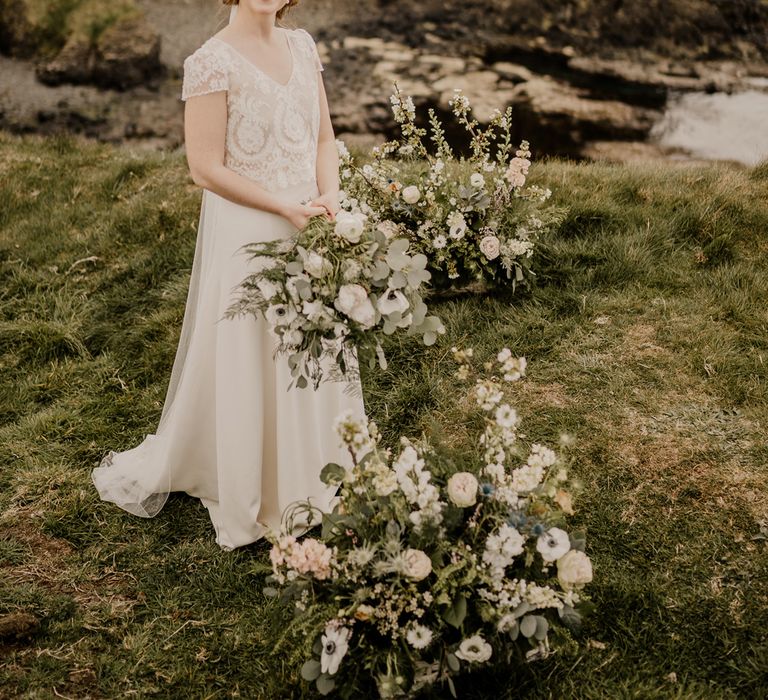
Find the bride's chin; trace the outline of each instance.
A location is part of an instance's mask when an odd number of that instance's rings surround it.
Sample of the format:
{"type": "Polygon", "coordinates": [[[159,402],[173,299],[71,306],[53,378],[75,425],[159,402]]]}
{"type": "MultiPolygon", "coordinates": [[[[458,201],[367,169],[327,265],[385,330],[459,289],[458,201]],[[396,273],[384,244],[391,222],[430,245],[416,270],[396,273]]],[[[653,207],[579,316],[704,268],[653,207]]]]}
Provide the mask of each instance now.
{"type": "Polygon", "coordinates": [[[269,13],[275,13],[285,5],[284,0],[240,0],[240,4],[247,4],[249,9],[253,12],[258,14],[269,13]]]}

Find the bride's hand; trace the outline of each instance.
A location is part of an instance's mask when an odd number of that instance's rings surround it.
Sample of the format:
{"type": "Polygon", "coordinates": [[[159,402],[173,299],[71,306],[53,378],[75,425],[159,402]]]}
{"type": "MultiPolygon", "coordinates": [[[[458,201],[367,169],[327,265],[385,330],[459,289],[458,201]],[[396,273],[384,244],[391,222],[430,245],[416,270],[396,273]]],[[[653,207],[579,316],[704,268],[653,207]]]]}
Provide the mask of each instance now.
{"type": "Polygon", "coordinates": [[[282,213],[283,217],[285,218],[299,230],[303,229],[313,217],[327,214],[325,207],[317,205],[298,203],[292,203],[287,205],[282,213]]]}
{"type": "Polygon", "coordinates": [[[319,196],[309,203],[313,206],[322,206],[325,210],[327,216],[330,221],[334,221],[339,210],[340,210],[339,197],[338,193],[327,193],[319,196]]]}

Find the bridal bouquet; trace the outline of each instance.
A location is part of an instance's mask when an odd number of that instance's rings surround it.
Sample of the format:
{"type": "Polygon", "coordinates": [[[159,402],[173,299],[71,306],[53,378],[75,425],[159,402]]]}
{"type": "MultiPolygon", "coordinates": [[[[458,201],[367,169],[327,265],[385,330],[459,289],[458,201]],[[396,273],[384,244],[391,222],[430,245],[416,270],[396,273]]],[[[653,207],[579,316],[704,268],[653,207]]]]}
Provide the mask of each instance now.
{"type": "MultiPolygon", "coordinates": [[[[425,440],[416,442],[403,438],[397,455],[383,449],[374,423],[366,426],[343,414],[337,421],[337,432],[352,456],[354,467],[348,471],[336,464],[327,464],[321,475],[326,484],[340,484],[339,503],[331,514],[322,514],[322,536],[300,540],[289,534],[296,511],[313,512],[308,503],[286,511],[283,534],[270,534],[272,571],[265,594],[279,597],[296,610],[288,631],[307,639],[302,675],[322,695],[335,691],[341,697],[406,698],[435,683],[446,683],[454,696],[453,676],[519,658],[530,661],[550,654],[552,630],[577,625],[585,598],[581,590],[592,578],[591,561],[584,552],[585,535],[566,530],[565,518],[574,512],[565,460],[543,444],[523,445],[518,431],[520,420],[514,408],[505,400],[503,383],[521,379],[527,363],[504,348],[485,368],[501,376],[477,379],[469,394],[485,425],[477,437],[475,459],[458,468],[446,450],[425,440]]],[[[458,381],[469,379],[472,351],[454,349],[458,381]]]]}
{"type": "Polygon", "coordinates": [[[526,283],[531,274],[531,262],[538,237],[561,219],[561,212],[547,204],[552,192],[537,185],[527,185],[531,154],[529,143],[524,140],[516,149],[511,142],[511,106],[503,113],[497,110],[488,126],[482,129],[472,116],[469,99],[457,89],[449,103],[456,122],[449,128],[463,130],[471,142],[469,157],[457,156],[445,138],[445,127],[430,108],[429,115],[431,148],[425,142],[427,130],[417,126],[415,104],[397,89],[391,98],[394,119],[401,129],[401,138],[373,148],[372,162],[358,168],[343,143],[339,141],[341,182],[344,196],[341,206],[350,211],[359,210],[372,217],[393,236],[407,236],[416,250],[426,256],[437,287],[447,287],[479,280],[491,285],[526,283]]]}
{"type": "Polygon", "coordinates": [[[339,212],[335,222],[317,216],[291,239],[253,243],[244,247],[255,262],[255,271],[240,284],[242,295],[227,309],[226,318],[244,314],[262,315],[279,339],[278,352],[287,353],[292,375],[291,387],[306,388],[311,380],[315,389],[323,379],[356,378],[359,357],[368,357],[372,366],[378,361],[383,370],[387,367],[380,338],[400,330],[421,337],[425,345],[432,345],[445,330],[438,317],[429,315],[421,294],[431,275],[426,269],[427,260],[423,254],[412,254],[408,239],[388,237],[362,213],[339,212]]]}

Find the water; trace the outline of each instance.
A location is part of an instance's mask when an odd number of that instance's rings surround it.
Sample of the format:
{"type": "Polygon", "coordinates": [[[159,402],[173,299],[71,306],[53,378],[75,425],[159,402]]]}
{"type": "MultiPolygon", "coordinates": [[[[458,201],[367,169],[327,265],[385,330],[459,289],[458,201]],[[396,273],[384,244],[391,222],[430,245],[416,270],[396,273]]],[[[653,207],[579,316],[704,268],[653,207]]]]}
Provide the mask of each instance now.
{"type": "Polygon", "coordinates": [[[682,150],[697,158],[735,161],[752,166],[768,158],[768,93],[760,90],[766,86],[756,79],[751,84],[756,88],[734,94],[718,93],[684,93],[671,96],[663,117],[652,129],[651,138],[662,146],[682,150]]]}

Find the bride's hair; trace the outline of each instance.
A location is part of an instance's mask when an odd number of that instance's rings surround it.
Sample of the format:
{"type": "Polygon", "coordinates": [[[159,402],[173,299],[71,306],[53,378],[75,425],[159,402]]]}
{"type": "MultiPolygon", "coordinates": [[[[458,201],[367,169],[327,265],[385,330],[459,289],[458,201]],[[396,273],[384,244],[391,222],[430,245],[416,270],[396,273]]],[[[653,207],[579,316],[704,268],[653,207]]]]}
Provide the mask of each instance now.
{"type": "MultiPolygon", "coordinates": [[[[289,0],[281,9],[276,12],[277,19],[282,19],[285,15],[290,9],[298,4],[299,0],[289,0]]],[[[221,0],[225,6],[237,5],[239,4],[239,0],[221,0]]]]}

